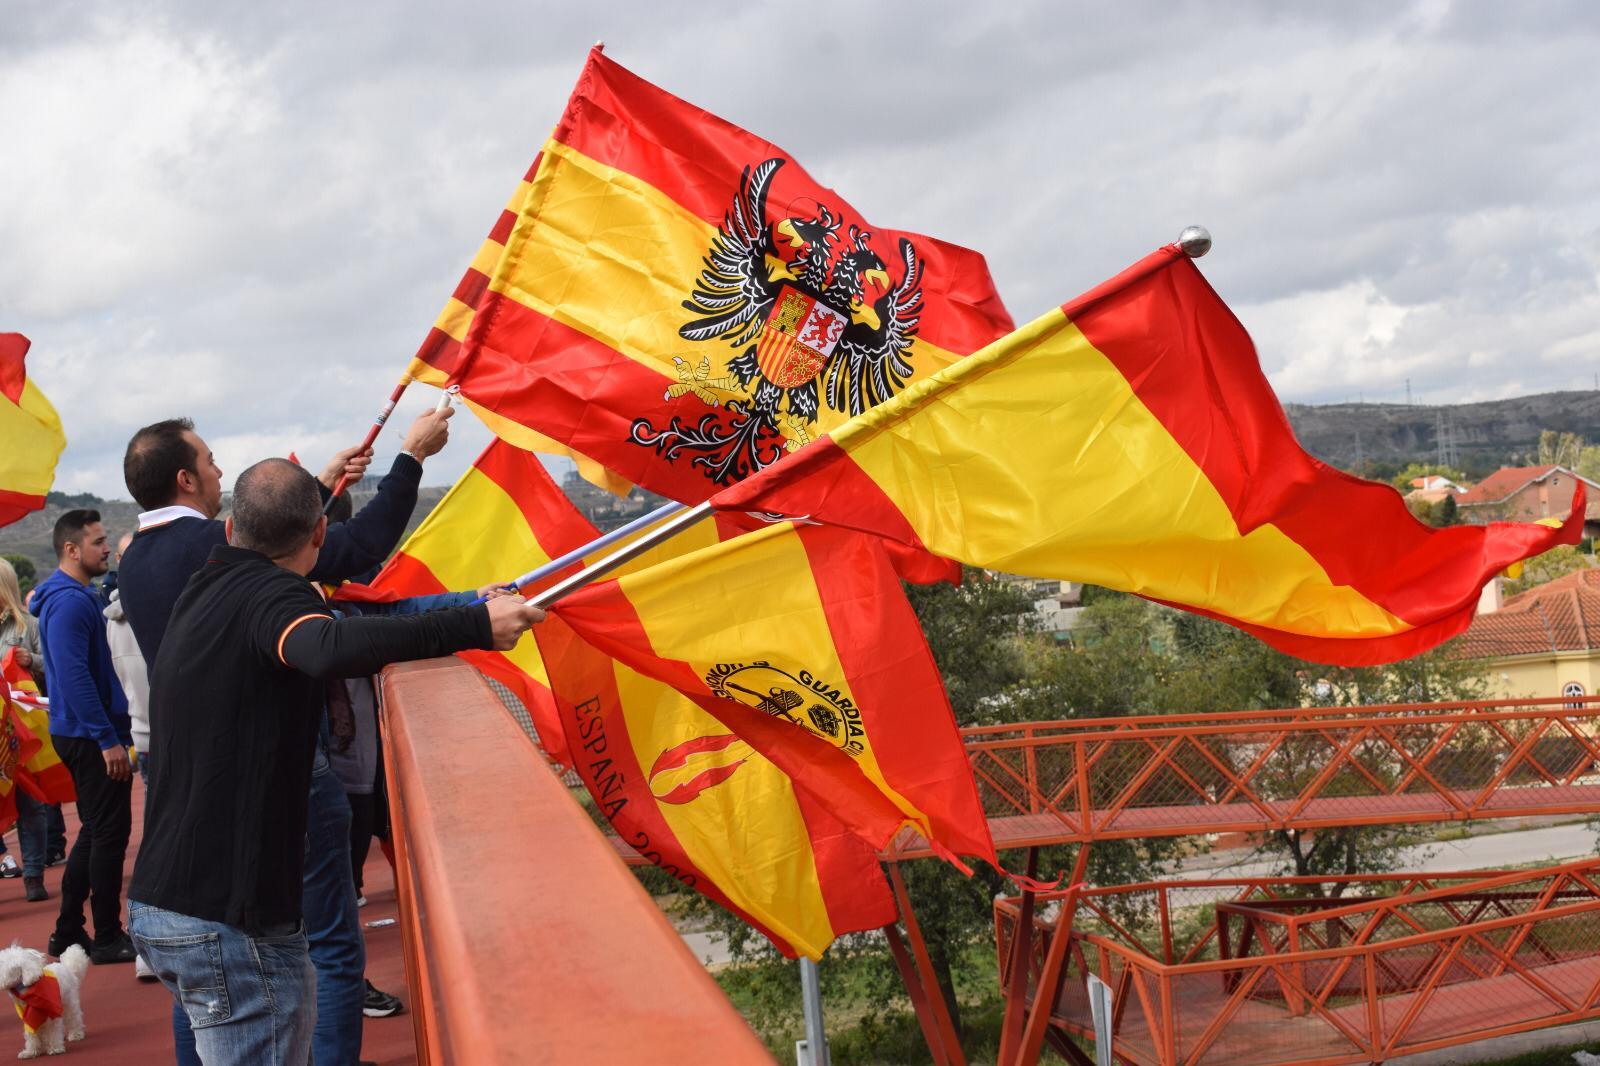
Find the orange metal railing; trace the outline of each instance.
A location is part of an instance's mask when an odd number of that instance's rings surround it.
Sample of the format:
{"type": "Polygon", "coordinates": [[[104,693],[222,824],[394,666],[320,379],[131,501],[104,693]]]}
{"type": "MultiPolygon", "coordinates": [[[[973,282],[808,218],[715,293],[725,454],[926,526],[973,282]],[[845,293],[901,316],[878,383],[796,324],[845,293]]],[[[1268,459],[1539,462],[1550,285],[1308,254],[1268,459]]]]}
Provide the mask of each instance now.
{"type": "MultiPolygon", "coordinates": [[[[1202,715],[1167,715],[1036,723],[963,730],[970,761],[998,847],[1205,833],[1467,820],[1528,815],[1579,813],[1600,809],[1600,697],[1578,699],[1309,708],[1202,715]]],[[[923,840],[908,831],[889,849],[888,858],[922,857],[929,852],[923,840]]]]}
{"type": "MultiPolygon", "coordinates": [[[[1035,918],[1029,947],[1031,988],[1035,990],[1052,954],[1061,956],[1061,978],[1048,1005],[1053,1040],[1073,1062],[1083,1053],[1065,1047],[1065,1034],[1093,1037],[1086,977],[1093,973],[1112,988],[1114,1048],[1124,1062],[1158,1066],[1216,1063],[1250,1066],[1362,1063],[1600,1016],[1600,859],[1543,871],[1345,878],[1236,879],[1213,882],[1170,881],[1079,892],[1076,927],[1064,945],[1052,921],[1035,918]],[[1292,929],[1314,947],[1290,950],[1292,929]]],[[[995,906],[1002,960],[1016,931],[1023,901],[1002,899],[995,906]]],[[[1039,897],[1047,906],[1068,896],[1057,892],[1039,897]]]]}
{"type": "Polygon", "coordinates": [[[771,1063],[767,1051],[471,666],[452,659],[390,667],[382,676],[383,726],[396,856],[400,912],[420,1062],[473,1064],[634,1062],[659,1057],[669,1049],[709,1063],[771,1063]]]}

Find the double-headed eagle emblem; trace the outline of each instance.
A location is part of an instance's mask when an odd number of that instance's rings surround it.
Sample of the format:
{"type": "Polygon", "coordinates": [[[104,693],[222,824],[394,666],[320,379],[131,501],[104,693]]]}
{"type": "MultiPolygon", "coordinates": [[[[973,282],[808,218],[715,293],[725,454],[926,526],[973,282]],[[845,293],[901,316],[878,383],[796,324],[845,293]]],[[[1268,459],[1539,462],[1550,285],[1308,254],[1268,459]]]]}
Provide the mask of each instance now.
{"type": "Polygon", "coordinates": [[[679,382],[668,388],[666,399],[692,394],[711,408],[694,426],[685,426],[676,415],[663,430],[642,417],[630,427],[633,442],[654,448],[671,463],[688,454],[697,469],[719,486],[739,481],[810,441],[821,403],[842,414],[855,415],[896,394],[913,371],[908,357],[922,308],[921,263],[911,242],[901,237],[896,250],[902,277],[895,284],[885,262],[872,247],[872,232],[850,224],[841,243],[841,219],[819,202],[809,214],[768,222],[767,195],[784,159],[774,158],[743,170],[739,191],[705,257],[692,294],[682,305],[694,316],[678,330],[685,341],[725,343],[731,351],[724,374],[712,377],[712,355],[703,353],[697,364],[675,355],[679,382]]]}

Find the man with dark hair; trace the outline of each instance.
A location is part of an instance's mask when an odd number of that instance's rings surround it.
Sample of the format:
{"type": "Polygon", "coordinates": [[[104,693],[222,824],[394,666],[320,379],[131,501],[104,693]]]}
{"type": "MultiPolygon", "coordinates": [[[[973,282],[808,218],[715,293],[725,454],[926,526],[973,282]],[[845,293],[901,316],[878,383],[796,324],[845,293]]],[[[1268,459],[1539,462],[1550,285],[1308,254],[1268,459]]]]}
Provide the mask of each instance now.
{"type": "Polygon", "coordinates": [[[73,778],[81,827],[68,857],[61,888],[61,909],[47,949],[57,957],[74,943],[83,945],[95,963],[131,962],[136,954],[121,925],[121,891],[124,859],[131,828],[131,733],[126,701],[114,670],[99,597],[90,587],[91,579],[106,572],[111,551],[97,510],[67,510],[55,523],[53,538],[59,566],[36,590],[31,609],[38,616],[50,703],[50,728],[55,750],[73,778]],[[92,942],[85,932],[84,901],[89,900],[95,929],[92,942]]]}
{"type": "MultiPolygon", "coordinates": [[[[221,508],[221,473],[210,450],[185,418],[145,426],[130,440],[123,467],[130,491],[146,510],[139,518],[140,530],[124,554],[120,575],[120,599],[143,656],[154,666],[173,607],[191,576],[201,569],[213,547],[227,544],[224,523],[215,519],[221,508]]],[[[319,1015],[316,1037],[316,1066],[343,1066],[358,1056],[365,996],[363,939],[349,881],[332,875],[333,862],[308,866],[304,902],[313,959],[317,966],[319,1015]]],[[[348,521],[329,524],[311,577],[332,583],[364,574],[379,565],[398,544],[415,504],[423,461],[446,444],[451,409],[418,416],[403,439],[402,450],[372,500],[348,521]]],[[[318,756],[310,799],[312,824],[349,823],[348,801],[331,777],[324,756],[318,756]]],[[[351,448],[337,455],[320,476],[323,494],[344,474],[359,482],[371,455],[351,448]]],[[[188,1016],[175,1007],[173,1021],[179,1066],[196,1064],[188,1016]]],[[[157,755],[147,753],[153,783],[157,755]]]]}
{"type": "Polygon", "coordinates": [[[326,679],[373,674],[389,662],[445,655],[469,648],[509,649],[543,613],[514,597],[409,616],[336,618],[306,577],[317,563],[327,529],[315,483],[310,475],[284,460],[267,460],[248,469],[236,483],[228,546],[216,547],[176,603],[152,676],[150,793],[145,835],[130,887],[130,923],[140,951],[189,1017],[201,1059],[208,1064],[306,1063],[314,1020],[313,977],[302,921],[302,877],[312,768],[326,679]]]}

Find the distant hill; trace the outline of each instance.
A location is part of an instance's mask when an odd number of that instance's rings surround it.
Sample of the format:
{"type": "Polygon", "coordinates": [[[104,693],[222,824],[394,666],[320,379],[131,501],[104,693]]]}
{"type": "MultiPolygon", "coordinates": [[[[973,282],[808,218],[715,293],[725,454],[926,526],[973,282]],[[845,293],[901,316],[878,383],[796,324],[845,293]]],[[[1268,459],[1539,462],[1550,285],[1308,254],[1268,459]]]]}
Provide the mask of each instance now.
{"type": "Polygon", "coordinates": [[[1371,474],[1399,468],[1412,461],[1434,462],[1440,457],[1440,439],[1455,456],[1449,463],[1478,478],[1502,466],[1532,461],[1536,457],[1539,433],[1543,430],[1573,432],[1600,444],[1600,391],[1571,391],[1457,405],[1353,404],[1313,405],[1287,404],[1284,410],[1306,450],[1337,467],[1354,470],[1359,464],[1371,474]]]}

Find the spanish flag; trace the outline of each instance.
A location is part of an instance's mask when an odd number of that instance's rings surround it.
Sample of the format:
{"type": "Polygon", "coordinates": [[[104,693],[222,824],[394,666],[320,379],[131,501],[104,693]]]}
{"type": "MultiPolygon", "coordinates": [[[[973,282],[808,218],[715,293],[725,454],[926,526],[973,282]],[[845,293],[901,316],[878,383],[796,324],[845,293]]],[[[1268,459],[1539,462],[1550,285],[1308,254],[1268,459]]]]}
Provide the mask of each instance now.
{"type": "Polygon", "coordinates": [[[1110,281],[847,423],[791,461],[717,494],[717,507],[776,512],[868,531],[974,565],[1111,587],[1226,621],[1295,656],[1330,664],[1365,665],[1399,660],[1432,647],[1467,628],[1483,584],[1510,564],[1580,537],[1585,506],[1581,484],[1570,517],[1558,528],[1516,522],[1432,529],[1414,519],[1394,489],[1331,469],[1301,449],[1263,373],[1245,330],[1180,248],[1162,248],[1110,281]]]}
{"type": "Polygon", "coordinates": [[[552,666],[550,675],[573,766],[621,840],[686,886],[713,899],[765,935],[786,955],[819,958],[836,936],[892,924],[897,914],[874,849],[829,812],[828,807],[711,715],[667,685],[640,674],[579,639],[557,616],[535,628],[538,644],[552,666]]]}
{"type": "Polygon", "coordinates": [[[882,848],[903,825],[912,824],[947,858],[969,854],[996,863],[993,844],[941,678],[888,558],[877,541],[840,530],[782,523],[578,590],[550,609],[583,640],[630,669],[676,690],[774,764],[871,845],[882,848]]]}
{"type": "Polygon", "coordinates": [[[463,398],[499,436],[525,449],[570,454],[586,477],[620,492],[631,482],[687,504],[770,464],[847,419],[1012,329],[981,255],[924,236],[872,226],[836,193],[814,181],[784,150],[659,89],[606,58],[592,51],[562,118],[412,362],[411,376],[436,385],[458,384],[463,398]]]}
{"type": "Polygon", "coordinates": [[[19,765],[13,772],[16,783],[40,802],[59,804],[76,801],[75,789],[70,773],[57,754],[50,734],[48,710],[30,673],[15,663],[15,648],[11,648],[0,661],[0,675],[10,692],[9,714],[14,716],[17,736],[28,738],[19,753],[19,765]]]}
{"type": "MultiPolygon", "coordinates": [[[[447,493],[370,584],[371,589],[384,596],[413,596],[474,589],[525,572],[591,542],[599,533],[567,499],[536,456],[495,439],[447,493]]],[[[473,650],[458,654],[512,691],[528,709],[547,751],[558,759],[564,748],[564,735],[557,723],[546,671],[533,641],[522,640],[509,652],[473,650]]]]}
{"type": "Polygon", "coordinates": [[[19,333],[0,333],[0,440],[5,444],[0,449],[0,526],[5,526],[42,507],[53,482],[56,464],[66,443],[60,419],[52,405],[27,376],[24,360],[31,342],[19,333]]]}

